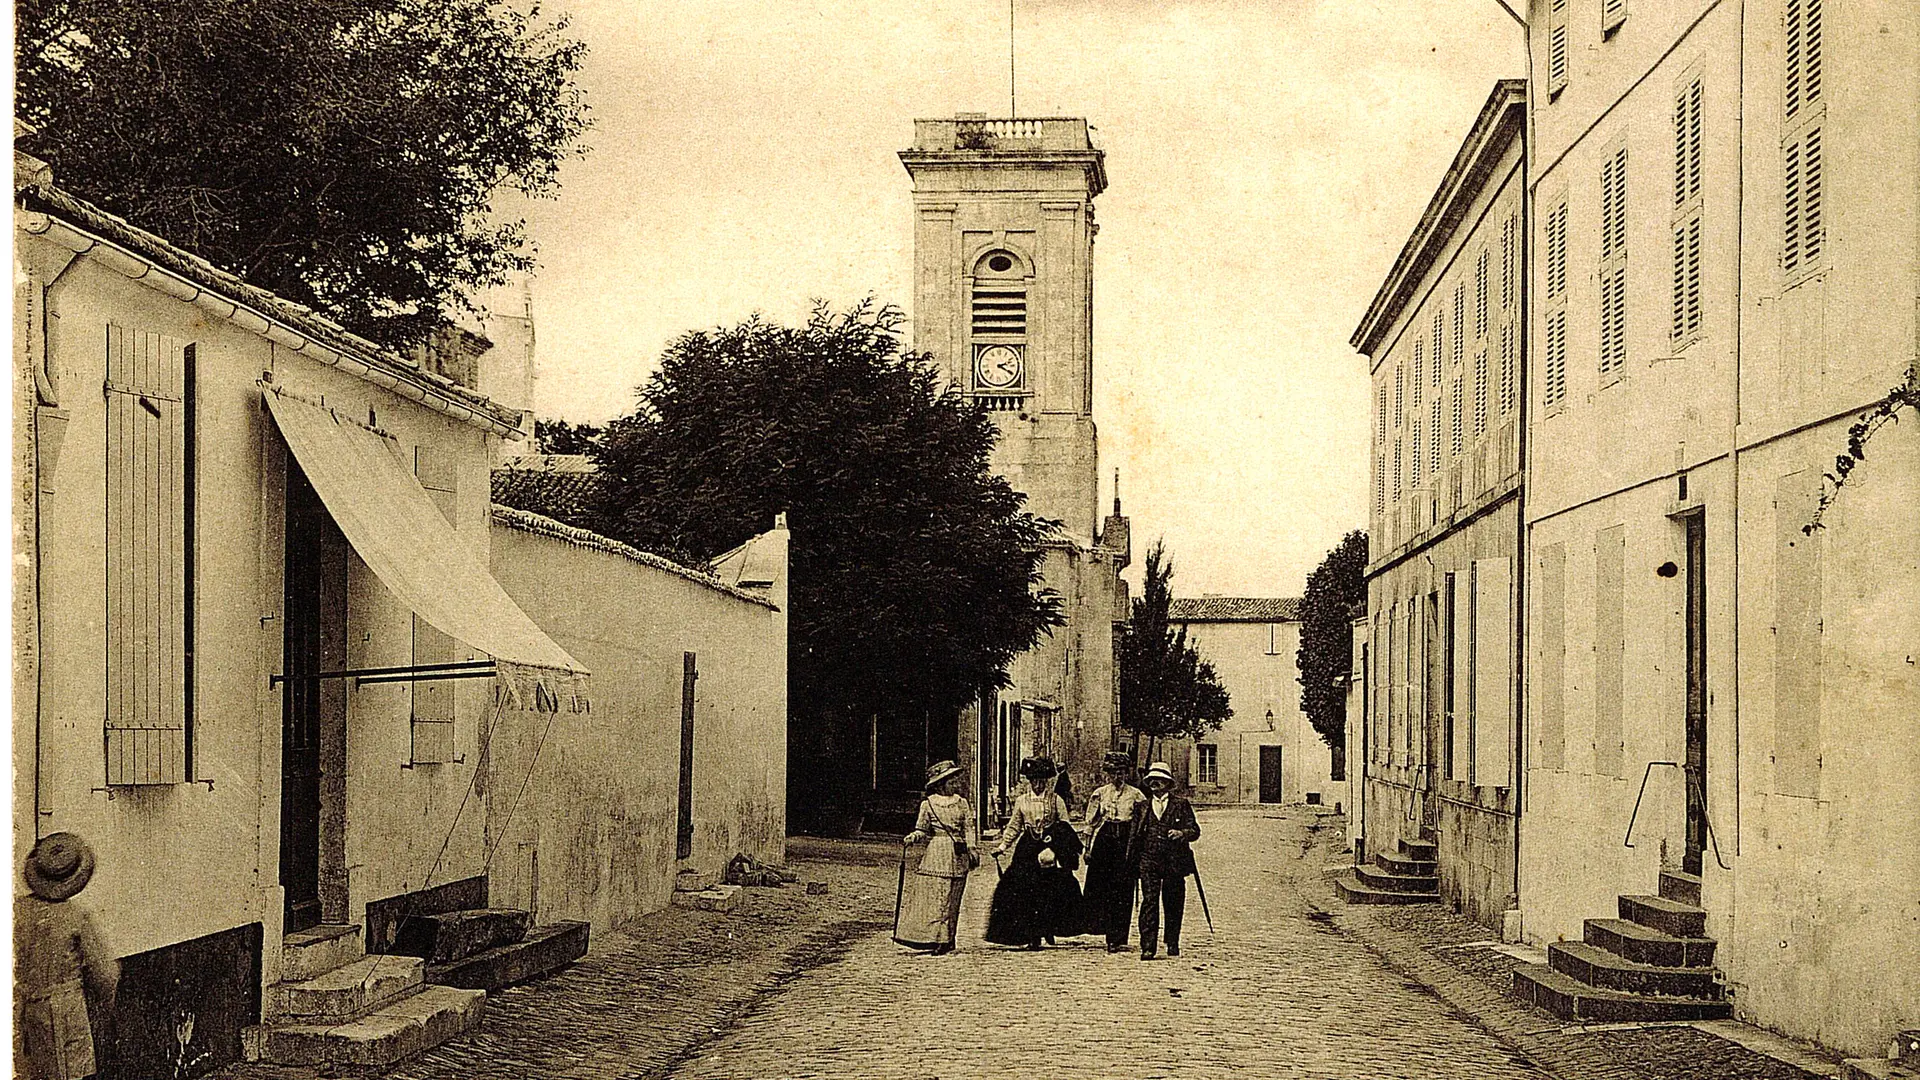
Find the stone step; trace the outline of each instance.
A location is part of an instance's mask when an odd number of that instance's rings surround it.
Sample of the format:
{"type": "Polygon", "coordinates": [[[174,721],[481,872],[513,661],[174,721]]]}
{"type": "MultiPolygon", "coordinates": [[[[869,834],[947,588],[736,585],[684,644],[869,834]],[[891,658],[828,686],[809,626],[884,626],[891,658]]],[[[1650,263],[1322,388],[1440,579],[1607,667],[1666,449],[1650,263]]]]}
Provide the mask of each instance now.
{"type": "Polygon", "coordinates": [[[1849,1059],[1843,1062],[1839,1076],[1840,1080],[1920,1080],[1920,1068],[1910,1067],[1895,1059],[1874,1058],[1870,1059],[1849,1059]]]}
{"type": "Polygon", "coordinates": [[[1347,904],[1416,904],[1437,902],[1437,893],[1421,893],[1399,892],[1373,888],[1361,882],[1352,870],[1339,874],[1334,880],[1336,889],[1347,904]]]}
{"type": "Polygon", "coordinates": [[[518,942],[524,938],[531,921],[530,913],[524,910],[501,908],[479,908],[422,916],[410,916],[402,920],[390,952],[424,958],[432,965],[445,964],[468,958],[498,947],[518,942]]]}
{"type": "Polygon", "coordinates": [[[697,891],[676,890],[670,897],[671,906],[695,910],[730,913],[742,904],[741,886],[721,884],[697,891]]]}
{"type": "Polygon", "coordinates": [[[423,981],[425,962],[416,957],[371,955],[303,981],[278,983],[270,988],[267,1015],[268,1020],[297,1020],[308,1024],[345,1022],[363,1015],[420,987],[423,981]]]}
{"type": "Polygon", "coordinates": [[[1678,870],[1663,869],[1659,874],[1658,895],[1663,898],[1695,906],[1701,906],[1702,888],[1703,883],[1701,877],[1678,870]]]}
{"type": "Polygon", "coordinates": [[[524,939],[446,964],[430,966],[426,972],[427,982],[464,988],[493,991],[548,974],[571,963],[585,954],[589,944],[590,924],[583,922],[560,922],[534,928],[526,933],[524,939]]]}
{"type": "Polygon", "coordinates": [[[1635,895],[1620,895],[1618,899],[1618,911],[1620,918],[1678,937],[1698,938],[1704,936],[1705,911],[1700,907],[1655,896],[1635,895]]]}
{"type": "Polygon", "coordinates": [[[1413,875],[1399,874],[1364,865],[1353,867],[1360,882],[1370,888],[1388,891],[1412,893],[1438,893],[1438,878],[1430,875],[1413,875]]]}
{"type": "Polygon", "coordinates": [[[357,924],[323,924],[285,935],[283,941],[281,980],[287,982],[304,981],[360,959],[365,955],[362,928],[357,924]]]}
{"type": "Polygon", "coordinates": [[[1426,861],[1435,861],[1437,857],[1437,845],[1435,841],[1423,839],[1407,840],[1403,839],[1398,842],[1398,850],[1400,854],[1416,859],[1426,861]]]}
{"type": "Polygon", "coordinates": [[[1600,1022],[1650,1022],[1654,1021],[1716,1019],[1732,1015],[1728,1002],[1696,998],[1638,994],[1592,987],[1546,965],[1523,965],[1514,971],[1514,994],[1564,1019],[1600,1022]]]}
{"type": "Polygon", "coordinates": [[[1375,853],[1374,862],[1382,868],[1396,874],[1433,876],[1436,872],[1438,863],[1431,859],[1420,859],[1394,852],[1375,853]]]}
{"type": "Polygon", "coordinates": [[[1711,968],[1648,965],[1625,959],[1599,947],[1581,942],[1555,942],[1548,946],[1549,967],[1596,988],[1627,991],[1634,993],[1715,1000],[1723,996],[1711,968]]]}
{"type": "Polygon", "coordinates": [[[1678,937],[1629,921],[1618,919],[1587,919],[1583,936],[1586,943],[1599,947],[1627,960],[1643,964],[1668,967],[1711,967],[1716,946],[1714,939],[1698,937],[1678,937]]]}
{"type": "Polygon", "coordinates": [[[277,1023],[251,1028],[242,1034],[246,1059],[290,1066],[352,1065],[359,1066],[386,1066],[420,1053],[478,1024],[486,993],[444,986],[430,986],[388,1003],[362,1017],[343,1023],[277,1023]]]}

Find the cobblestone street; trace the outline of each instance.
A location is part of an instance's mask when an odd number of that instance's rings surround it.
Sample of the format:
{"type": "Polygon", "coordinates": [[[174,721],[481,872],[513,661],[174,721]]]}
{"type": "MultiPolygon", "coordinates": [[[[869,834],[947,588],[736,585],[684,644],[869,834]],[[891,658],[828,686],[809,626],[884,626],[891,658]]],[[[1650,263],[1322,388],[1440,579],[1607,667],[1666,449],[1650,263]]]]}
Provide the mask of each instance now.
{"type": "Polygon", "coordinates": [[[1096,938],[1084,938],[1038,954],[1002,950],[979,940],[995,871],[989,863],[970,882],[961,928],[961,950],[948,958],[925,957],[899,949],[881,931],[855,941],[843,959],[793,981],[670,1075],[681,1078],[817,1077],[928,1078],[995,1077],[1037,1072],[1052,1077],[1500,1077],[1543,1076],[1477,1025],[1384,966],[1368,949],[1315,917],[1309,899],[1328,856],[1314,834],[1322,817],[1230,810],[1203,815],[1204,838],[1197,846],[1216,928],[1211,935],[1190,887],[1182,957],[1143,964],[1134,952],[1110,956],[1096,938]]]}

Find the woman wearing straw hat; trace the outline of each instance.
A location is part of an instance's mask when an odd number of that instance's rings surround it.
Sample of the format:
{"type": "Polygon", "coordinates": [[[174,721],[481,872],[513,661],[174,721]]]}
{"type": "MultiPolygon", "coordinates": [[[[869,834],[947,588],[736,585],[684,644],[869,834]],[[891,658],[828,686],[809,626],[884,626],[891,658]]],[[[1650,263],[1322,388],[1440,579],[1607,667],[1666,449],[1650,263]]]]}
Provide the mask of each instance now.
{"type": "Polygon", "coordinates": [[[1068,820],[1068,808],[1050,784],[1057,771],[1050,758],[1036,757],[1023,762],[1019,773],[1029,781],[1030,791],[1018,793],[995,852],[996,856],[1011,851],[1012,856],[997,885],[990,908],[985,937],[989,942],[1038,950],[1043,939],[1078,934],[1080,891],[1073,874],[1081,852],[1079,840],[1068,820]]]}
{"type": "Polygon", "coordinates": [[[23,872],[31,894],[15,899],[16,999],[16,1074],[26,1080],[80,1080],[97,1072],[95,1036],[89,1018],[89,997],[99,1015],[111,1017],[118,978],[118,963],[104,945],[89,916],[72,898],[86,886],[94,869],[94,854],[76,834],[62,832],[40,839],[29,854],[23,872]]]}
{"type": "Polygon", "coordinates": [[[907,845],[923,842],[929,844],[916,872],[903,876],[892,939],[905,946],[941,955],[953,952],[962,899],[968,873],[979,865],[977,828],[969,802],[956,792],[964,771],[953,761],[944,761],[930,767],[915,830],[904,839],[907,845]]]}

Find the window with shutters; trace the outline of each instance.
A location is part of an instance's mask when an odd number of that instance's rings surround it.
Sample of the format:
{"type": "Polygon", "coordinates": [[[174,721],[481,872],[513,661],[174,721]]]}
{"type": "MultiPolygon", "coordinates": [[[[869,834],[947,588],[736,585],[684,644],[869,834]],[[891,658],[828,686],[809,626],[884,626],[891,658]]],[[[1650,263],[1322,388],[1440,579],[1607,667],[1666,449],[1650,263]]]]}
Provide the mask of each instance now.
{"type": "Polygon", "coordinates": [[[161,785],[190,780],[193,705],[194,507],[194,347],[174,338],[111,325],[106,328],[106,645],[105,773],[107,785],[161,785]]]}
{"type": "Polygon", "coordinates": [[[1601,0],[1600,6],[1601,30],[1603,38],[1611,35],[1621,27],[1627,16],[1627,0],[1601,0]]]}
{"type": "Polygon", "coordinates": [[[1483,347],[1475,351],[1473,370],[1473,434],[1476,439],[1485,434],[1487,427],[1489,399],[1489,360],[1487,350],[1483,347]]]}
{"type": "Polygon", "coordinates": [[[1675,146],[1674,169],[1674,217],[1672,229],[1672,316],[1671,335],[1676,351],[1698,338],[1703,326],[1702,250],[1703,156],[1702,82],[1696,77],[1686,82],[1676,94],[1673,115],[1675,146]]]}
{"type": "Polygon", "coordinates": [[[1453,456],[1458,457],[1462,452],[1464,444],[1463,405],[1463,378],[1457,374],[1452,381],[1451,433],[1450,450],[1453,456]]]}
{"type": "Polygon", "coordinates": [[[1397,361],[1394,368],[1393,403],[1393,427],[1397,430],[1403,426],[1404,418],[1404,407],[1403,403],[1405,386],[1404,370],[1397,361]]]}
{"type": "Polygon", "coordinates": [[[1502,416],[1512,415],[1517,404],[1517,356],[1516,333],[1514,325],[1509,323],[1501,327],[1500,348],[1498,408],[1502,416]]]}
{"type": "Polygon", "coordinates": [[[1377,443],[1384,443],[1386,438],[1389,417],[1388,408],[1388,389],[1383,379],[1377,390],[1375,435],[1377,443]]]}
{"type": "Polygon", "coordinates": [[[1414,366],[1409,388],[1410,398],[1409,407],[1417,413],[1422,401],[1422,389],[1425,376],[1424,351],[1424,341],[1416,339],[1414,346],[1414,366]]]}
{"type": "Polygon", "coordinates": [[[971,331],[974,336],[1003,341],[1024,338],[1027,328],[1027,298],[1025,269],[1021,262],[1009,252],[989,252],[982,257],[975,269],[971,298],[971,331]]]}
{"type": "Polygon", "coordinates": [[[1443,385],[1443,380],[1445,363],[1443,354],[1445,341],[1442,305],[1437,303],[1432,322],[1432,357],[1431,378],[1433,387],[1437,393],[1443,385]]]}
{"type": "Polygon", "coordinates": [[[1598,368],[1603,386],[1616,379],[1624,368],[1626,357],[1627,154],[1626,147],[1618,147],[1608,156],[1601,173],[1600,265],[1598,273],[1599,295],[1599,347],[1598,368]]]}
{"type": "Polygon", "coordinates": [[[1443,395],[1437,392],[1432,397],[1429,422],[1429,470],[1437,483],[1442,461],[1443,395]]]}
{"type": "Polygon", "coordinates": [[[1482,338],[1486,335],[1489,323],[1491,276],[1490,252],[1483,246],[1477,257],[1475,269],[1475,337],[1482,338]]]}
{"type": "Polygon", "coordinates": [[[1417,489],[1421,486],[1423,478],[1423,434],[1421,418],[1416,411],[1412,420],[1411,429],[1411,449],[1409,465],[1410,475],[1410,486],[1417,489]]]}
{"type": "Polygon", "coordinates": [[[1545,283],[1547,297],[1550,301],[1564,297],[1567,283],[1567,262],[1566,229],[1568,210],[1567,203],[1563,199],[1547,213],[1544,223],[1546,260],[1545,283]]]}
{"type": "Polygon", "coordinates": [[[1825,114],[1823,70],[1823,0],[1787,0],[1785,13],[1783,162],[1781,268],[1789,282],[1819,271],[1825,264],[1823,142],[1822,128],[1825,114]]]}
{"type": "Polygon", "coordinates": [[[1545,326],[1544,366],[1542,383],[1543,409],[1550,414],[1560,408],[1565,402],[1567,390],[1566,373],[1566,314],[1563,307],[1546,315],[1545,326]]]}
{"type": "Polygon", "coordinates": [[[1383,448],[1376,448],[1375,459],[1374,494],[1374,512],[1376,516],[1385,514],[1386,482],[1386,456],[1383,448]]]}
{"type": "Polygon", "coordinates": [[[1549,100],[1556,97],[1565,89],[1569,80],[1570,47],[1568,23],[1569,0],[1548,0],[1547,25],[1546,33],[1548,89],[1549,100]]]}
{"type": "Polygon", "coordinates": [[[1403,483],[1403,441],[1396,437],[1392,446],[1392,502],[1397,504],[1401,498],[1403,483]]]}
{"type": "Polygon", "coordinates": [[[1465,355],[1464,347],[1466,323],[1466,286],[1464,282],[1456,286],[1453,305],[1453,331],[1451,363],[1457,367],[1463,362],[1465,355]]]}
{"type": "Polygon", "coordinates": [[[1500,303],[1502,311],[1510,311],[1514,306],[1516,295],[1515,283],[1518,275],[1519,261],[1519,224],[1517,214],[1509,214],[1502,227],[1501,254],[1500,303]]]}
{"type": "MultiPolygon", "coordinates": [[[[411,762],[415,764],[445,763],[455,761],[456,683],[441,678],[411,682],[411,762]]],[[[454,456],[437,447],[422,445],[415,448],[415,473],[424,490],[452,526],[457,527],[457,470],[454,456]]],[[[417,668],[475,659],[471,652],[454,639],[417,616],[413,616],[412,641],[412,663],[417,668]]]]}

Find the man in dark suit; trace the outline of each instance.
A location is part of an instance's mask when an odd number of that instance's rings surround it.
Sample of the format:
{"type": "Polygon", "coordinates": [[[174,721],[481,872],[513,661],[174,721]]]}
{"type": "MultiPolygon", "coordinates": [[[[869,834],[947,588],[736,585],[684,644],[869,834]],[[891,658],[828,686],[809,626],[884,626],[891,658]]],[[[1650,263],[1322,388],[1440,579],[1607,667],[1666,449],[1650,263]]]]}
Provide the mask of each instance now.
{"type": "Polygon", "coordinates": [[[1185,901],[1185,877],[1196,872],[1190,844],[1200,836],[1200,829],[1189,801],[1171,793],[1175,783],[1169,766],[1161,761],[1151,764],[1145,780],[1150,796],[1138,843],[1141,898],[1139,925],[1142,960],[1155,960],[1164,908],[1167,955],[1178,956],[1185,901]]]}

